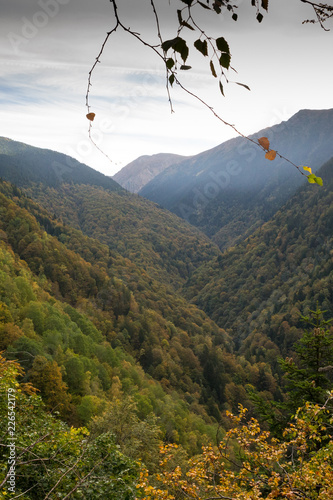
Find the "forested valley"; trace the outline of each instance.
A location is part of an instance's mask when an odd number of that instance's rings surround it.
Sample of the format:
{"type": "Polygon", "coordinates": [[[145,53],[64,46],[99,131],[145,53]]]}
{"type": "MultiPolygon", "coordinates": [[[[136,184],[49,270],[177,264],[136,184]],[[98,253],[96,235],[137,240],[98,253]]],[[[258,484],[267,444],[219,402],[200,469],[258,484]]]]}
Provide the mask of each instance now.
{"type": "Polygon", "coordinates": [[[231,245],[220,245],[194,226],[155,203],[122,188],[112,180],[63,155],[0,138],[0,378],[1,445],[0,452],[2,498],[41,499],[71,498],[132,500],[231,499],[329,499],[333,497],[332,401],[333,397],[333,304],[333,160],[329,160],[317,170],[325,185],[302,185],[263,222],[257,207],[251,215],[252,233],[241,236],[237,227],[231,245]],[[15,415],[15,491],[10,489],[10,428],[15,415]]]}

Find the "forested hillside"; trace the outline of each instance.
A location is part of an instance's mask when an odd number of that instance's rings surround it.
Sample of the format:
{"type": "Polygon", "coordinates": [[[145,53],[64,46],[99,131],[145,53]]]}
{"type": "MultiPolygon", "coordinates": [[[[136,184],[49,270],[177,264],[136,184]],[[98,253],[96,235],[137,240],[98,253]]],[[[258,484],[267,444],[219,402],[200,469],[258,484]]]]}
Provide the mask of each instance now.
{"type": "MultiPolygon", "coordinates": [[[[17,187],[1,182],[1,235],[3,252],[1,302],[4,313],[1,349],[6,349],[9,355],[21,361],[28,381],[32,378],[51,408],[61,396],[52,394],[53,372],[57,374],[65,403],[63,416],[70,422],[86,422],[105,407],[105,402],[120,394],[131,395],[141,409],[138,413],[145,418],[152,412],[159,417],[169,440],[192,446],[199,446],[201,431],[219,419],[222,408],[236,408],[240,393],[244,402],[249,401],[243,387],[246,383],[257,384],[259,367],[237,358],[232,352],[234,347],[227,334],[198,309],[166,286],[150,277],[146,272],[96,240],[86,237],[79,231],[63,225],[22,194],[17,187]],[[194,426],[190,445],[184,426],[194,426]],[[50,364],[50,380],[42,375],[50,364]],[[153,390],[159,391],[158,402],[154,402],[153,390]],[[177,411],[182,411],[182,419],[177,421],[177,411]]],[[[260,365],[271,378],[269,366],[260,365]]],[[[273,388],[277,385],[272,378],[273,388]]]]}
{"type": "MultiPolygon", "coordinates": [[[[1,394],[11,386],[20,388],[18,413],[21,424],[18,436],[27,458],[21,464],[17,490],[36,489],[22,498],[43,499],[53,487],[63,499],[73,489],[73,498],[82,498],[84,487],[86,498],[171,499],[183,492],[190,495],[195,484],[197,498],[214,489],[220,495],[243,495],[242,470],[237,484],[232,482],[233,467],[225,467],[210,444],[222,438],[225,454],[232,460],[236,453],[235,440],[249,431],[252,451],[258,445],[246,424],[235,416],[230,424],[224,411],[238,412],[240,404],[248,408],[249,415],[263,420],[255,425],[263,447],[259,459],[271,460],[268,450],[277,457],[290,445],[311,451],[317,438],[310,437],[302,425],[316,413],[322,415],[316,431],[320,434],[327,419],[326,407],[308,406],[300,420],[290,424],[290,415],[297,411],[291,395],[299,376],[297,404],[310,403],[324,405],[332,376],[325,368],[333,364],[332,331],[317,310],[318,327],[304,335],[304,317],[319,306],[327,319],[333,315],[333,257],[332,253],[333,159],[318,171],[325,184],[302,187],[273,217],[250,236],[224,252],[196,228],[152,202],[128,192],[101,175],[77,164],[74,174],[62,169],[52,152],[28,147],[25,163],[25,145],[2,140],[1,177],[20,181],[20,187],[6,180],[0,180],[0,348],[1,394]],[[228,479],[222,488],[209,473],[203,479],[200,472],[210,463],[228,479]],[[285,426],[296,425],[303,444],[282,437],[285,426]],[[302,344],[312,360],[318,352],[324,353],[315,368],[302,362],[302,344]],[[30,445],[48,461],[47,479],[43,479],[44,465],[29,456],[30,445]],[[266,435],[268,427],[282,441],[274,444],[266,435]],[[66,477],[58,483],[62,472],[58,462],[66,460],[66,477]],[[94,469],[96,482],[92,486],[85,476],[94,469]],[[321,393],[312,383],[317,380],[324,384],[321,393]],[[85,459],[74,462],[81,451],[85,459]],[[25,417],[30,406],[32,419],[25,417]]],[[[279,491],[294,491],[281,470],[279,491]]],[[[270,472],[263,480],[274,493],[270,472]]],[[[286,461],[291,479],[296,463],[286,461]]],[[[254,471],[245,468],[250,487],[254,471]]],[[[310,467],[323,466],[319,455],[310,467]]],[[[1,403],[0,410],[4,416],[7,408],[1,403]]],[[[280,461],[271,466],[277,472],[280,461]]],[[[244,454],[250,452],[245,442],[244,454]]],[[[6,459],[3,449],[0,460],[6,459]]]]}
{"type": "Polygon", "coordinates": [[[185,282],[196,268],[220,254],[219,248],[203,234],[173,214],[149,201],[125,191],[119,192],[110,192],[95,186],[62,184],[57,190],[41,184],[35,184],[26,188],[26,192],[51,213],[61,217],[63,221],[81,230],[84,234],[97,239],[124,257],[135,263],[152,277],[165,284],[169,284],[177,289],[185,282]]]}
{"type": "Polygon", "coordinates": [[[273,340],[286,355],[292,348],[293,344],[300,334],[300,316],[317,303],[328,312],[329,316],[333,315],[333,161],[332,159],[318,171],[325,180],[325,187],[307,185],[298,191],[294,197],[268,222],[263,225],[255,234],[217,258],[214,265],[203,266],[188,283],[188,296],[219,324],[226,328],[236,342],[240,352],[247,353],[247,358],[252,360],[267,359],[270,355],[265,347],[266,339],[273,340]]]}
{"type": "Polygon", "coordinates": [[[136,263],[153,277],[164,283],[169,283],[176,287],[180,286],[200,264],[215,257],[220,253],[218,247],[199,231],[166,210],[162,209],[155,204],[123,189],[109,178],[77,162],[74,170],[67,168],[66,175],[64,162],[68,162],[67,157],[47,150],[25,146],[30,154],[24,155],[25,147],[20,143],[1,139],[0,146],[3,162],[0,166],[0,176],[21,187],[51,214],[61,218],[66,223],[80,230],[85,234],[98,239],[123,256],[136,263]]]}

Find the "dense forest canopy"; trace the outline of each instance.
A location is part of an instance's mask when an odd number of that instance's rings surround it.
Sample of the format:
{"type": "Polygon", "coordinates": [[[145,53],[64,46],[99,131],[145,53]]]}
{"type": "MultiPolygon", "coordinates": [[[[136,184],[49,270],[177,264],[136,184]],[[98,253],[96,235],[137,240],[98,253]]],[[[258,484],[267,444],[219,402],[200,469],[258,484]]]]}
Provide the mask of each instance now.
{"type": "Polygon", "coordinates": [[[196,229],[150,201],[131,194],[79,163],[73,176],[63,156],[2,139],[1,174],[20,183],[20,188],[4,179],[0,183],[0,319],[1,419],[7,426],[1,442],[1,487],[9,498],[39,499],[60,498],[174,499],[227,497],[236,499],[294,497],[329,500],[331,494],[332,352],[332,224],[332,160],[318,170],[327,182],[322,188],[302,187],[274,217],[248,238],[224,252],[196,229]],[[11,438],[13,418],[16,423],[16,479],[8,461],[14,454],[11,438]],[[81,169],[84,182],[79,182],[81,169]]]}

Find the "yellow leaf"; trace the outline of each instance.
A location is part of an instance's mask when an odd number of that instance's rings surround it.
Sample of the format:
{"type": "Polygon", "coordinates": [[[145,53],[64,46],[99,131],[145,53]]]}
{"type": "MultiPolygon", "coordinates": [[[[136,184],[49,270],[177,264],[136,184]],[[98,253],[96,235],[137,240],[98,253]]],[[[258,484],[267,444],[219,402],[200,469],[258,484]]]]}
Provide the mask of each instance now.
{"type": "Polygon", "coordinates": [[[267,150],[268,152],[269,148],[270,143],[267,137],[262,137],[258,139],[258,143],[266,150],[267,150]]]}
{"type": "Polygon", "coordinates": [[[95,117],[95,113],[88,113],[86,116],[88,120],[93,121],[95,117]]]}
{"type": "Polygon", "coordinates": [[[275,150],[271,150],[269,151],[265,154],[265,158],[272,161],[273,160],[276,158],[276,154],[277,154],[275,150]]]}
{"type": "Polygon", "coordinates": [[[307,171],[311,174],[312,173],[312,169],[310,167],[304,166],[303,165],[303,169],[307,171]]]}

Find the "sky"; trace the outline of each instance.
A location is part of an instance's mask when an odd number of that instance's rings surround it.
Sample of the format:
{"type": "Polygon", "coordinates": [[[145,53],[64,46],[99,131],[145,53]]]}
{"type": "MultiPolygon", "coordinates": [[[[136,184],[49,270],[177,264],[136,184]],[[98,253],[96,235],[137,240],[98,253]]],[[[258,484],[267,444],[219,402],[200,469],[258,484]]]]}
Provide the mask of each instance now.
{"type": "MultiPolygon", "coordinates": [[[[96,149],[89,139],[86,100],[88,74],[99,52],[106,35],[115,25],[112,5],[109,0],[0,0],[0,101],[1,109],[0,136],[68,154],[107,175],[113,175],[122,167],[140,156],[161,153],[193,155],[216,146],[237,134],[217,120],[207,108],[175,86],[171,94],[174,112],[171,113],[165,82],[165,71],[163,64],[153,51],[119,28],[111,35],[92,77],[89,97],[92,112],[96,114],[92,131],[93,139],[109,158],[96,149]]],[[[299,0],[270,0],[268,13],[260,24],[256,20],[256,11],[249,0],[235,0],[239,18],[235,23],[227,11],[218,16],[196,6],[197,22],[213,37],[224,37],[229,43],[234,71],[228,73],[229,83],[224,85],[225,97],[219,92],[218,81],[210,74],[209,61],[195,50],[191,31],[184,28],[184,34],[190,37],[190,53],[188,63],[192,65],[192,70],[179,72],[179,76],[190,91],[202,98],[226,121],[233,124],[245,135],[288,119],[300,109],[333,109],[333,68],[332,64],[333,22],[326,24],[332,31],[325,31],[317,24],[301,24],[304,19],[314,18],[311,8],[299,0]],[[244,83],[250,87],[250,91],[232,82],[244,83]]],[[[159,43],[149,0],[118,0],[118,13],[121,21],[152,44],[159,43]]],[[[164,39],[176,37],[178,9],[186,6],[181,0],[155,0],[164,39]]]]}

